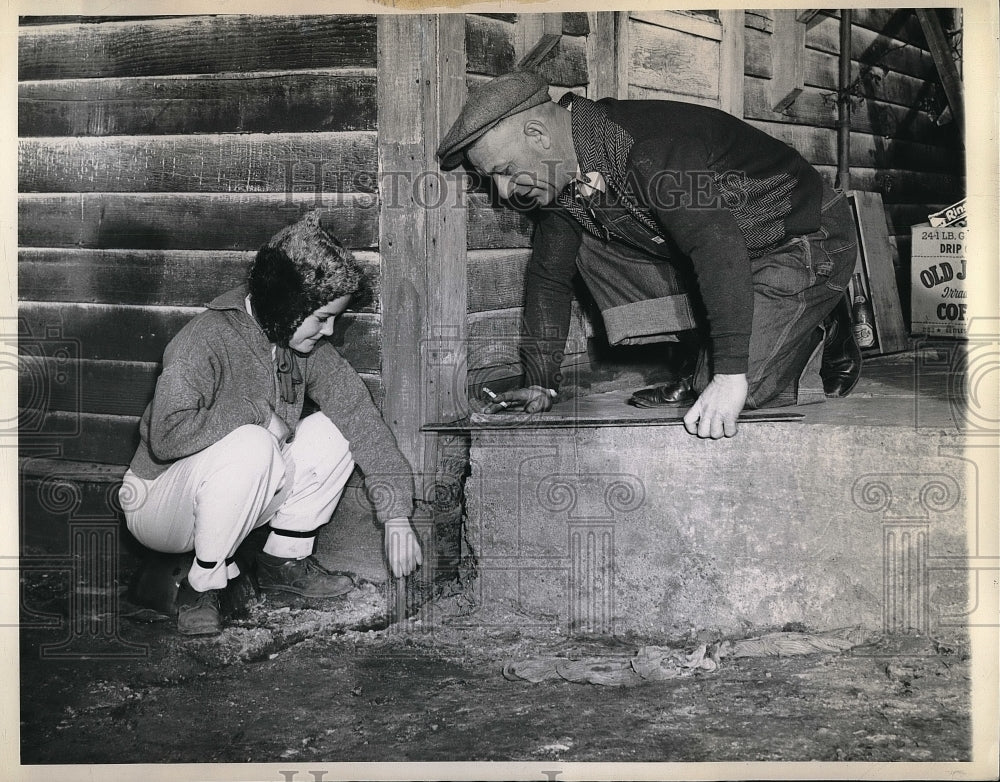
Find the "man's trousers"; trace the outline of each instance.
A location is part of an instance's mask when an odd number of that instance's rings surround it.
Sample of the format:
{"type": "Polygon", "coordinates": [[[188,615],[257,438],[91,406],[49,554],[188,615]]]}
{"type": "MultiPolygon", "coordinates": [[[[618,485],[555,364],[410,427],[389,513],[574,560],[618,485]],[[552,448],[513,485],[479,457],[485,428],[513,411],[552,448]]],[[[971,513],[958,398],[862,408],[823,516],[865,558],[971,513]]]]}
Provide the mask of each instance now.
{"type": "MultiPolygon", "coordinates": [[[[772,407],[797,403],[798,380],[823,339],[822,323],[843,296],[854,270],[857,252],[857,233],[847,197],[825,186],[820,229],[806,236],[796,237],[766,255],[751,260],[754,307],[749,351],[747,408],[772,407]]],[[[696,328],[705,331],[685,291],[685,283],[669,261],[620,242],[603,242],[585,232],[577,260],[578,268],[604,318],[610,343],[623,345],[676,340],[676,332],[696,328]]],[[[712,379],[711,351],[703,350],[693,383],[700,393],[712,379]]]]}

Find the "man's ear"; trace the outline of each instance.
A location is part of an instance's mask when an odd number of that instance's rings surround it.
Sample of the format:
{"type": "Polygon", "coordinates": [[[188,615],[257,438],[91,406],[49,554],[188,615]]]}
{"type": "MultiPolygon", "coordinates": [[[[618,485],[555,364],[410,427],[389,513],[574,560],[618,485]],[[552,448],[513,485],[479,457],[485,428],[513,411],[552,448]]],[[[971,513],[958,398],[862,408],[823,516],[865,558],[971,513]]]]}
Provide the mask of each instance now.
{"type": "Polygon", "coordinates": [[[537,119],[531,119],[525,123],[523,129],[524,135],[528,138],[530,142],[538,145],[543,149],[548,150],[551,146],[552,140],[547,125],[543,120],[537,119]]]}

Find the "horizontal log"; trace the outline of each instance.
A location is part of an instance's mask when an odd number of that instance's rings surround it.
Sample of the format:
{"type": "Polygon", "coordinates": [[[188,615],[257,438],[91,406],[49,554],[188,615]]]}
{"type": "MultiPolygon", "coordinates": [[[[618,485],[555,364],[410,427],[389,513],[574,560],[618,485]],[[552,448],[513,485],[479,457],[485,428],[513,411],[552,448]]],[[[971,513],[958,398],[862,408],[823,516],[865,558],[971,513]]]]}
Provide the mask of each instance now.
{"type": "Polygon", "coordinates": [[[932,203],[906,204],[888,203],[885,208],[889,223],[890,233],[897,235],[905,235],[909,237],[911,228],[916,225],[927,223],[928,215],[947,207],[948,203],[932,203]]]}
{"type": "Polygon", "coordinates": [[[745,30],[744,63],[744,74],[769,79],[773,78],[772,55],[771,49],[772,35],[747,26],[745,30]]]}
{"type": "MultiPolygon", "coordinates": [[[[852,60],[851,78],[864,98],[897,104],[906,107],[919,106],[935,97],[935,89],[933,83],[878,66],[867,66],[852,60]]],[[[804,68],[805,84],[830,90],[837,90],[839,83],[839,57],[815,50],[806,50],[804,68]]]]}
{"type": "MultiPolygon", "coordinates": [[[[852,59],[868,64],[880,64],[892,70],[924,80],[938,80],[936,67],[930,54],[922,49],[857,25],[852,25],[852,59]]],[[[839,19],[821,14],[806,31],[806,47],[835,55],[839,54],[839,19]]]]}
{"type": "MultiPolygon", "coordinates": [[[[203,305],[224,291],[244,283],[255,252],[182,250],[160,251],[104,250],[46,248],[22,248],[18,255],[18,296],[22,299],[41,301],[143,305],[198,306],[203,305]]],[[[363,292],[351,299],[351,311],[376,312],[379,304],[379,257],[377,253],[359,252],[354,255],[366,273],[363,292]]]]}
{"type": "Polygon", "coordinates": [[[310,69],[336,67],[376,67],[375,16],[338,15],[280,16],[223,15],[120,22],[96,25],[66,25],[21,28],[18,39],[18,80],[139,76],[310,69]]]}
{"type": "MultiPolygon", "coordinates": [[[[18,17],[18,26],[52,25],[61,24],[94,24],[114,22],[122,22],[123,16],[113,16],[72,15],[23,15],[18,17]]],[[[130,15],[126,17],[131,21],[146,20],[155,20],[167,18],[181,18],[185,15],[130,15]]]]}
{"type": "Polygon", "coordinates": [[[713,18],[702,14],[679,11],[633,11],[629,14],[631,19],[652,25],[716,41],[721,40],[722,36],[721,24],[717,17],[713,18]]]}
{"type": "MultiPolygon", "coordinates": [[[[22,301],[19,307],[19,316],[31,334],[46,334],[49,329],[59,329],[64,338],[75,345],[80,359],[157,363],[168,343],[202,308],[180,307],[58,303],[22,301]]],[[[380,369],[380,317],[374,314],[349,312],[337,319],[331,342],[358,372],[377,373],[380,369]]]]}
{"type": "MultiPolygon", "coordinates": [[[[857,132],[851,132],[851,165],[858,167],[903,169],[950,174],[956,174],[965,170],[962,151],[857,132]]],[[[746,120],[749,124],[784,142],[795,149],[811,163],[821,165],[836,165],[838,155],[835,129],[755,120],[746,120]]]]}
{"type": "MultiPolygon", "coordinates": [[[[963,177],[956,175],[908,171],[895,169],[851,168],[851,189],[882,194],[884,203],[913,203],[936,202],[953,203],[965,195],[963,177]]],[[[832,179],[837,169],[833,166],[815,166],[819,171],[832,179]]]]}
{"type": "Polygon", "coordinates": [[[531,255],[531,249],[519,249],[517,250],[488,250],[470,251],[467,257],[468,279],[468,312],[478,312],[522,306],[524,298],[525,270],[531,255]]]}
{"type": "Polygon", "coordinates": [[[19,141],[19,192],[141,192],[282,193],[295,192],[320,193],[374,192],[377,181],[376,133],[372,132],[343,133],[235,134],[179,136],[25,138],[19,141]]]}
{"type": "Polygon", "coordinates": [[[562,36],[551,52],[539,65],[537,69],[538,73],[552,85],[564,87],[574,87],[587,84],[589,80],[585,38],[562,36]]]}
{"type": "Polygon", "coordinates": [[[720,108],[720,101],[718,97],[711,98],[680,94],[668,91],[646,88],[630,85],[628,91],[628,100],[668,100],[720,108]]]}
{"type": "MultiPolygon", "coordinates": [[[[518,363],[521,329],[522,307],[515,307],[502,310],[469,314],[468,323],[468,350],[467,363],[470,370],[481,370],[487,368],[518,363]]],[[[587,352],[587,340],[594,332],[578,302],[574,301],[565,352],[568,356],[587,352]]]]}
{"type": "Polygon", "coordinates": [[[587,12],[564,12],[562,15],[562,31],[563,35],[576,36],[587,36],[590,32],[590,26],[587,12]]]}
{"type": "MultiPolygon", "coordinates": [[[[852,24],[866,28],[883,36],[892,38],[899,41],[911,44],[921,49],[928,50],[926,39],[919,21],[912,8],[886,8],[870,7],[852,9],[852,24]]],[[[826,13],[839,20],[839,11],[827,11],[826,13]]]]}
{"type": "Polygon", "coordinates": [[[483,13],[471,14],[467,14],[470,15],[480,16],[512,23],[516,23],[518,17],[518,13],[491,13],[481,12],[483,13]]]}
{"type": "Polygon", "coordinates": [[[468,199],[467,240],[469,249],[489,249],[530,247],[534,224],[528,215],[501,204],[494,206],[487,195],[479,193],[470,193],[468,199]]]}
{"type": "MultiPolygon", "coordinates": [[[[875,100],[865,100],[863,111],[852,112],[852,129],[879,136],[897,138],[943,147],[958,147],[955,128],[939,126],[931,115],[920,110],[888,104],[875,100]]],[[[831,128],[836,127],[837,117],[835,92],[806,86],[784,114],[772,111],[767,80],[746,76],[744,80],[745,118],[831,128]]]]}
{"type": "Polygon", "coordinates": [[[35,411],[22,411],[22,419],[29,422],[22,430],[22,444],[39,445],[44,442],[59,448],[59,459],[104,464],[126,465],[130,462],[139,443],[139,418],[134,416],[122,416],[59,412],[51,412],[41,416],[35,411]]]}
{"type": "Polygon", "coordinates": [[[21,369],[18,376],[20,405],[54,411],[131,416],[140,416],[152,398],[160,368],[160,363],[120,361],[62,360],[50,357],[38,358],[22,356],[21,369]]]}
{"type": "MultiPolygon", "coordinates": [[[[484,384],[495,392],[513,389],[519,386],[523,377],[523,369],[521,363],[514,357],[499,363],[490,363],[480,367],[470,367],[468,375],[468,398],[485,401],[485,395],[480,391],[484,384]]],[[[560,389],[561,397],[565,399],[574,395],[577,388],[576,378],[581,374],[588,372],[590,367],[590,359],[587,352],[567,354],[561,365],[561,371],[564,379],[560,389]]]]}
{"type": "Polygon", "coordinates": [[[754,9],[755,10],[746,9],[744,17],[744,24],[746,28],[759,31],[766,33],[773,33],[774,26],[773,11],[754,9]]]}
{"type": "Polygon", "coordinates": [[[511,71],[515,64],[515,26],[509,22],[481,15],[467,14],[465,18],[467,72],[495,76],[511,71]]]}
{"type": "MultiPolygon", "coordinates": [[[[161,363],[106,360],[74,359],[22,356],[18,376],[19,406],[42,410],[130,416],[141,416],[153,396],[157,379],[161,371],[161,363]]],[[[380,403],[383,392],[380,375],[373,373],[359,373],[376,402],[380,403]]]]}
{"type": "Polygon", "coordinates": [[[629,82],[635,86],[706,98],[719,98],[719,65],[720,55],[718,42],[670,29],[652,25],[639,21],[631,21],[629,32],[629,82]]]}
{"type": "Polygon", "coordinates": [[[353,249],[374,248],[377,244],[378,209],[373,195],[322,194],[318,206],[316,196],[303,194],[88,194],[21,194],[18,199],[18,236],[20,246],[153,249],[211,249],[256,250],[279,230],[313,209],[320,208],[325,225],[347,246],[353,249]]]}
{"type": "Polygon", "coordinates": [[[375,71],[354,69],[307,73],[250,73],[161,77],[76,79],[22,82],[18,86],[18,132],[21,137],[38,136],[177,135],[203,133],[337,132],[374,130],[376,126],[375,71]]]}

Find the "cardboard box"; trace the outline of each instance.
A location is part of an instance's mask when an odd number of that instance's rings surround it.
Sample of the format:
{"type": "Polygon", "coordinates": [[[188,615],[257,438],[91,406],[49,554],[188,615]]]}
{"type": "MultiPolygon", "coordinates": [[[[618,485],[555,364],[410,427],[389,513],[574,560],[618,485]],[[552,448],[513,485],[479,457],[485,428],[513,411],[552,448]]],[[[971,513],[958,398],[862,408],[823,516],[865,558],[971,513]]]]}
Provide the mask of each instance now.
{"type": "Polygon", "coordinates": [[[935,227],[925,224],[912,227],[912,260],[911,311],[912,333],[961,337],[968,333],[968,308],[965,247],[969,229],[963,226],[935,227]]]}

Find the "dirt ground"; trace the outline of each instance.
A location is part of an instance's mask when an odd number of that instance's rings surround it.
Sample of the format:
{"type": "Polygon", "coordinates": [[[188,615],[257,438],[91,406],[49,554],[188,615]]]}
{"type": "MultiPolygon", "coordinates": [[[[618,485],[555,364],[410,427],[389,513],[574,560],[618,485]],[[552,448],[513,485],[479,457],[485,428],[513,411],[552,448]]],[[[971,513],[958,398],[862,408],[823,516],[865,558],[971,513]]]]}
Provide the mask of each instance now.
{"type": "MultiPolygon", "coordinates": [[[[96,656],[109,648],[106,639],[91,639],[92,653],[73,659],[46,658],[42,648],[66,638],[66,626],[21,630],[21,763],[28,764],[175,763],[185,762],[500,761],[970,761],[970,694],[968,649],[961,640],[877,636],[847,652],[786,657],[723,659],[718,669],[628,688],[557,681],[509,681],[502,676],[503,663],[539,656],[620,658],[657,639],[571,637],[554,630],[523,632],[510,623],[488,626],[462,591],[440,596],[424,614],[387,628],[384,594],[367,584],[348,598],[315,608],[266,599],[215,639],[186,639],[177,634],[172,623],[140,612],[117,622],[121,639],[147,649],[144,657],[109,659],[96,656]]],[[[36,612],[65,613],[66,600],[57,585],[43,580],[25,584],[25,603],[36,612]]],[[[688,648],[710,639],[675,640],[688,648]]]]}

